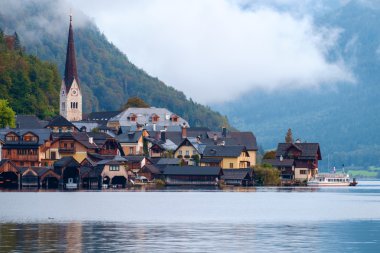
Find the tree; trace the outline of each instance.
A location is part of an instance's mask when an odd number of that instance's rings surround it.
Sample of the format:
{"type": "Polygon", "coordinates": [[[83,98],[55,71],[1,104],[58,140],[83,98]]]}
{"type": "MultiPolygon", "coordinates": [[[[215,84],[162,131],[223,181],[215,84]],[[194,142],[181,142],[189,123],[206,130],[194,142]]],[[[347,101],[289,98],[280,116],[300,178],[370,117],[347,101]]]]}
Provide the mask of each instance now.
{"type": "Polygon", "coordinates": [[[14,34],[15,39],[14,44],[14,49],[16,50],[20,50],[22,49],[20,40],[18,35],[16,31],[14,34]]]}
{"type": "Polygon", "coordinates": [[[125,110],[132,107],[143,108],[148,108],[150,107],[145,101],[138,97],[130,97],[127,102],[122,108],[122,110],[125,110]]]}
{"type": "Polygon", "coordinates": [[[7,100],[1,99],[0,100],[0,128],[3,128],[8,126],[14,128],[15,126],[15,113],[11,107],[9,107],[8,102],[7,100]]]}
{"type": "Polygon", "coordinates": [[[285,142],[288,143],[293,143],[293,141],[292,130],[289,128],[286,134],[285,138],[285,142]]]}
{"type": "Polygon", "coordinates": [[[273,151],[269,151],[264,154],[263,159],[275,159],[276,157],[276,150],[271,150],[273,151]]]}

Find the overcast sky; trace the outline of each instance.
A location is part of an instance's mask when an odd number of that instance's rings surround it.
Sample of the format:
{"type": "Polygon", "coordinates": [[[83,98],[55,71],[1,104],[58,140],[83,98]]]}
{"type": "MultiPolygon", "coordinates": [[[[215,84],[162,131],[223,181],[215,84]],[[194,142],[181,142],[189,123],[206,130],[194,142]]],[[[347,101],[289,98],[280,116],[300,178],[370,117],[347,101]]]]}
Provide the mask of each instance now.
{"type": "MultiPolygon", "coordinates": [[[[302,8],[297,12],[281,12],[272,7],[268,2],[279,2],[295,4],[299,0],[272,0],[251,8],[241,8],[242,4],[249,1],[237,0],[136,0],[132,1],[120,0],[69,0],[72,5],[91,17],[108,39],[124,52],[132,62],[153,76],[157,77],[167,84],[185,92],[186,95],[199,102],[206,103],[221,102],[234,99],[242,94],[260,89],[277,92],[286,89],[318,88],[333,85],[340,82],[354,82],[354,77],[344,61],[329,62],[326,59],[326,52],[333,48],[340,33],[340,29],[315,27],[312,15],[302,8]]],[[[304,4],[311,1],[305,0],[304,4]]]]}

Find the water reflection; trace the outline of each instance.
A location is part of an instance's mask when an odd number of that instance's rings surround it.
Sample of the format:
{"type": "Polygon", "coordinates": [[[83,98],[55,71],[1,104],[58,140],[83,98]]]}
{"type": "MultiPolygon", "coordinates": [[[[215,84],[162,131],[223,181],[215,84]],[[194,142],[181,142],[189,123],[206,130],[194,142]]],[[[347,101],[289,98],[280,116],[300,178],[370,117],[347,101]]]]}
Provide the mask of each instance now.
{"type": "Polygon", "coordinates": [[[319,223],[243,224],[214,224],[210,223],[154,224],[99,223],[93,222],[71,223],[15,224],[0,224],[0,252],[110,252],[114,251],[149,252],[232,252],[243,251],[266,252],[270,251],[277,252],[282,251],[293,252],[377,252],[380,246],[380,238],[377,234],[380,230],[380,221],[347,221],[343,222],[319,223]]]}

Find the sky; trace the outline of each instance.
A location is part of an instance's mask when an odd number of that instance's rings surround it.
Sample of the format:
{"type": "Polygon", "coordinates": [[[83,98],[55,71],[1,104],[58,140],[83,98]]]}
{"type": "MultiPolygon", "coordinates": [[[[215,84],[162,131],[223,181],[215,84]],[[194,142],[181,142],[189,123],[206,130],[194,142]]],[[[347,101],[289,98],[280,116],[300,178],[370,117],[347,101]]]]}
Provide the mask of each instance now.
{"type": "MultiPolygon", "coordinates": [[[[333,49],[342,31],[338,28],[317,27],[313,20],[313,12],[308,11],[312,1],[285,0],[255,1],[254,6],[250,0],[194,0],[190,1],[180,0],[69,0],[73,8],[81,10],[92,19],[111,42],[127,55],[130,61],[151,75],[180,90],[197,102],[212,104],[238,99],[241,95],[260,90],[275,92],[292,89],[317,89],[335,87],[338,83],[355,83],[355,78],[347,63],[338,58],[334,63],[327,60],[328,51],[333,49]],[[292,6],[291,11],[286,11],[273,7],[279,4],[292,6]]],[[[322,4],[314,4],[313,9],[324,9],[322,4]]]]}

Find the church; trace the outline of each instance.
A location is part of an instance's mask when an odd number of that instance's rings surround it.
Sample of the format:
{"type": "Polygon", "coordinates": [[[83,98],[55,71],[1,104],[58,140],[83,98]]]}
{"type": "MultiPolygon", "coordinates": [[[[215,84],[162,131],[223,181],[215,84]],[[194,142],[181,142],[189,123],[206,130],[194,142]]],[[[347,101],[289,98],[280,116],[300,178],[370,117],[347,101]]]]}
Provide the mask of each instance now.
{"type": "Polygon", "coordinates": [[[64,78],[62,81],[60,92],[60,115],[64,117],[70,121],[82,121],[82,92],[80,87],[77,69],[75,53],[74,41],[74,37],[72,25],[72,17],[70,14],[70,20],[68,40],[67,48],[66,61],[65,65],[64,78]]]}

